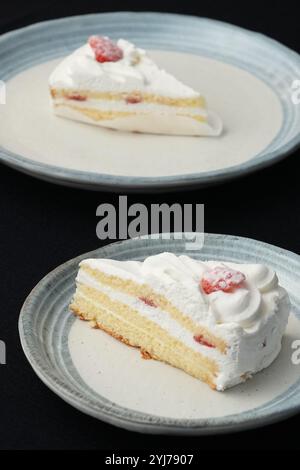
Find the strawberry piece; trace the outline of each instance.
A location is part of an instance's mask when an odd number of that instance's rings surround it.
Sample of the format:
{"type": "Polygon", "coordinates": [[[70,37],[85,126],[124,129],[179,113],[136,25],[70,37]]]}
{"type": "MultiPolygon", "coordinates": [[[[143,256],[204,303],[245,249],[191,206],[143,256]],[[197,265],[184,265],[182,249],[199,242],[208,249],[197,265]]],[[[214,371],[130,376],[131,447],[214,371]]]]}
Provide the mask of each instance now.
{"type": "Polygon", "coordinates": [[[126,97],[126,103],[129,104],[137,104],[141,102],[142,102],[142,100],[141,96],[137,95],[130,95],[126,97]]]}
{"type": "Polygon", "coordinates": [[[117,46],[113,41],[106,37],[96,36],[91,36],[88,41],[89,44],[94,51],[96,60],[101,63],[108,62],[117,62],[123,58],[123,53],[122,49],[117,46]]]}
{"type": "Polygon", "coordinates": [[[201,286],[203,290],[206,294],[210,294],[217,291],[231,292],[240,287],[245,280],[246,279],[244,274],[238,271],[229,268],[225,266],[218,266],[204,273],[204,275],[201,281],[201,286]]]}
{"type": "Polygon", "coordinates": [[[67,99],[78,101],[86,101],[87,99],[87,97],[83,95],[77,94],[71,94],[73,95],[69,95],[68,94],[67,99]]]}
{"type": "Polygon", "coordinates": [[[145,297],[139,297],[139,300],[143,301],[145,304],[151,307],[157,308],[157,306],[154,301],[149,298],[145,297]]]}
{"type": "Polygon", "coordinates": [[[211,348],[215,348],[215,346],[211,343],[205,340],[203,336],[204,335],[195,335],[194,338],[195,341],[204,346],[211,348]]]}

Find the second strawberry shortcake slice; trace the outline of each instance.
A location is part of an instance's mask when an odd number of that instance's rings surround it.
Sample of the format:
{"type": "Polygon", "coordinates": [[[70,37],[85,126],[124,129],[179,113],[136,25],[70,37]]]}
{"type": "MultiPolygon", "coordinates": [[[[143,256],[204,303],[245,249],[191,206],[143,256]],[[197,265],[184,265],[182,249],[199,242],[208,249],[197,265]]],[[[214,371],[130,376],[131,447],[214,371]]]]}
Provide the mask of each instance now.
{"type": "Polygon", "coordinates": [[[204,97],[198,92],[181,82],[172,75],[161,68],[149,57],[145,50],[138,48],[130,42],[120,39],[115,43],[106,37],[92,36],[87,43],[62,61],[53,72],[50,78],[50,89],[54,112],[60,116],[100,126],[119,130],[158,134],[188,135],[203,136],[215,136],[220,134],[222,130],[221,120],[214,113],[208,113],[204,97]]]}

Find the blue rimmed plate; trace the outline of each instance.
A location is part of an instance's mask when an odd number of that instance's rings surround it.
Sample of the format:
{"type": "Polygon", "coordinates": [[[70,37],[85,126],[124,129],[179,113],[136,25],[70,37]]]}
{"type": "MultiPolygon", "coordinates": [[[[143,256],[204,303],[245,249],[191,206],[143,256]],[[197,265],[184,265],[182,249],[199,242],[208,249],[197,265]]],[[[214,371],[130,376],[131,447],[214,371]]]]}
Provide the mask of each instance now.
{"type": "Polygon", "coordinates": [[[286,156],[298,146],[300,141],[300,105],[293,104],[292,85],[300,75],[300,56],[277,42],[262,35],[231,25],[208,19],[169,14],[119,12],[74,17],[41,23],[2,35],[0,39],[0,79],[7,82],[7,104],[0,106],[0,158],[2,162],[31,175],[60,184],[91,189],[163,190],[221,182],[270,165],[286,156]],[[150,50],[161,65],[204,93],[211,107],[220,114],[224,122],[225,130],[221,138],[209,139],[127,135],[52,117],[49,107],[47,82],[48,76],[58,60],[86,41],[87,37],[97,31],[115,38],[124,37],[150,50]]]}
{"type": "Polygon", "coordinates": [[[135,260],[164,251],[170,251],[177,254],[186,253],[185,239],[140,238],[110,245],[67,262],[50,273],[36,286],[24,303],[19,320],[20,337],[25,354],[36,373],[47,386],[67,402],[83,412],[102,420],[124,428],[141,432],[175,434],[207,434],[238,431],[271,423],[299,412],[300,408],[300,393],[299,366],[292,362],[293,342],[300,338],[300,259],[298,255],[258,241],[232,236],[206,234],[203,249],[187,253],[195,258],[205,260],[209,259],[228,260],[236,262],[258,262],[267,264],[277,271],[280,282],[289,292],[292,303],[292,312],[280,355],[271,366],[248,381],[223,393],[212,391],[208,386],[178,370],[156,361],[142,361],[139,352],[120,343],[99,330],[93,330],[86,323],[74,318],[67,309],[75,288],[74,282],[79,261],[87,257],[106,257],[121,260],[135,260]]]}

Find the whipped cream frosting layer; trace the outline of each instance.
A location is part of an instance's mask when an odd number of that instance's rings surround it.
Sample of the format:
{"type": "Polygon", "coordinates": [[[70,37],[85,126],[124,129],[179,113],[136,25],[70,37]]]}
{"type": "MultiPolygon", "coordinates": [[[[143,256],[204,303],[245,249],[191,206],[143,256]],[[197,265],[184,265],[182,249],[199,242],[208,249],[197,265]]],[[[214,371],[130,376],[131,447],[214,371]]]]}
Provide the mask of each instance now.
{"type": "Polygon", "coordinates": [[[95,288],[140,311],[145,316],[156,323],[183,342],[188,347],[198,351],[216,361],[219,366],[219,373],[216,379],[216,388],[222,390],[242,382],[255,373],[270,365],[280,352],[282,336],[285,330],[290,310],[289,298],[285,290],[278,285],[278,279],[274,271],[263,265],[226,263],[226,266],[244,273],[246,279],[242,286],[232,292],[217,291],[207,295],[201,290],[200,283],[204,273],[222,263],[215,261],[201,262],[186,256],[176,256],[169,252],[147,258],[144,262],[130,261],[123,262],[104,259],[89,259],[81,262],[77,282],[95,288]],[[96,281],[84,270],[84,266],[142,284],[148,284],[157,292],[165,296],[186,315],[190,317],[201,326],[207,326],[211,333],[225,340],[228,346],[227,353],[223,354],[214,348],[209,348],[195,342],[192,334],[171,318],[168,313],[157,308],[153,309],[134,297],[118,292],[96,281]]]}
{"type": "Polygon", "coordinates": [[[182,83],[170,74],[158,67],[145,52],[126,40],[121,39],[116,43],[123,53],[123,58],[116,62],[108,62],[100,63],[95,60],[95,53],[89,44],[84,45],[62,61],[54,71],[50,77],[49,81],[51,88],[59,88],[96,91],[106,91],[112,93],[138,91],[151,94],[157,94],[168,97],[177,98],[196,98],[201,95],[191,88],[182,83]]]}
{"type": "MultiPolygon", "coordinates": [[[[138,117],[140,118],[142,114],[159,113],[163,114],[167,112],[169,117],[175,114],[194,116],[202,116],[205,120],[207,117],[207,112],[205,108],[191,107],[169,106],[165,104],[150,103],[142,102],[134,104],[134,108],[130,109],[130,105],[126,105],[126,111],[132,111],[140,113],[138,117]]],[[[124,103],[122,100],[118,100],[92,99],[88,98],[88,106],[98,111],[107,111],[108,109],[113,112],[125,112],[124,103]]],[[[55,99],[55,103],[59,105],[61,104],[72,103],[78,108],[83,109],[87,107],[87,101],[73,101],[60,97],[55,99]]]]}
{"type": "MultiPolygon", "coordinates": [[[[94,125],[126,132],[136,132],[152,134],[194,136],[208,136],[212,137],[221,135],[222,129],[222,123],[218,116],[209,112],[208,122],[201,122],[197,120],[191,115],[191,117],[176,114],[172,112],[164,113],[160,112],[160,106],[156,105],[152,107],[153,109],[144,113],[136,112],[135,114],[123,117],[114,117],[111,119],[103,119],[96,121],[80,112],[83,107],[76,103],[75,107],[77,110],[73,109],[70,104],[69,100],[65,100],[64,104],[54,107],[55,114],[62,117],[94,125]]],[[[123,105],[122,111],[126,113],[129,109],[123,105]]],[[[94,108],[90,105],[89,109],[98,111],[98,107],[94,108]]],[[[110,106],[108,106],[106,111],[110,111],[110,106]]]]}

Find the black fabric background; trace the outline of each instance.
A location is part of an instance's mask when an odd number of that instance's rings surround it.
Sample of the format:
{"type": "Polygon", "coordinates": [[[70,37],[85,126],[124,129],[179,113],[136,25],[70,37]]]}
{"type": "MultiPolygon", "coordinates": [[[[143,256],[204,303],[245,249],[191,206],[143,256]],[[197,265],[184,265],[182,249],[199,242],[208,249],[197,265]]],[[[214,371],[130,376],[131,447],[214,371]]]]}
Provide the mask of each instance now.
{"type": "MultiPolygon", "coordinates": [[[[209,449],[288,449],[297,448],[299,416],[262,429],[231,435],[193,438],[149,436],[123,431],[84,415],[65,403],[43,385],[31,369],[22,352],[17,331],[18,314],[25,297],[39,280],[52,269],[72,257],[100,246],[96,233],[96,207],[103,202],[118,202],[118,195],[69,189],[45,183],[21,174],[1,165],[0,170],[0,237],[1,271],[0,293],[1,297],[0,338],[7,344],[7,366],[0,366],[0,449],[144,449],[177,451],[181,448],[198,451],[209,449]]],[[[206,203],[205,228],[207,232],[234,234],[255,238],[300,253],[299,180],[299,151],[281,163],[248,177],[225,184],[201,190],[155,195],[138,194],[129,196],[129,202],[158,203],[189,202],[206,203]]],[[[293,2],[235,2],[231,1],[197,2],[142,2],[142,7],[135,2],[99,2],[87,0],[83,2],[68,2],[63,6],[60,1],[2,2],[0,13],[0,33],[46,19],[83,13],[118,10],[148,10],[181,12],[219,19],[267,34],[299,52],[299,14],[293,2]]]]}

